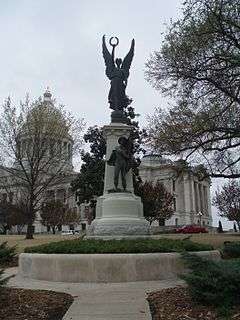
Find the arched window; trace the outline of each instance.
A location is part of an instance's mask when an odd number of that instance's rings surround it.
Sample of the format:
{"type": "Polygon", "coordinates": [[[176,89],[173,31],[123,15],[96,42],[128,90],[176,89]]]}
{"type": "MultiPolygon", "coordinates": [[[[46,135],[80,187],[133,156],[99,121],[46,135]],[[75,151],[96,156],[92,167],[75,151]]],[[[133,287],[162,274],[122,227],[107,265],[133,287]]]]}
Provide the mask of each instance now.
{"type": "Polygon", "coordinates": [[[172,187],[174,193],[176,190],[176,185],[175,180],[172,180],[172,187]]]}
{"type": "Polygon", "coordinates": [[[174,198],[173,201],[173,208],[175,212],[176,210],[176,198],[174,198]]]}
{"type": "Polygon", "coordinates": [[[57,153],[60,159],[62,152],[62,144],[61,140],[58,140],[57,145],[57,153]]]}

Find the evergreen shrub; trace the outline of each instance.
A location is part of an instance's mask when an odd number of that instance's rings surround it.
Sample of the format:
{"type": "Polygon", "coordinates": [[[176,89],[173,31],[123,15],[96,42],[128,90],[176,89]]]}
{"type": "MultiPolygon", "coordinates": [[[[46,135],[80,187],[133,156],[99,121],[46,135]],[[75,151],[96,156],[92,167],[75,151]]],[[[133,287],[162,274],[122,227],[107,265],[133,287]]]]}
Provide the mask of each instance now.
{"type": "Polygon", "coordinates": [[[225,242],[223,247],[222,252],[224,258],[240,258],[240,241],[235,241],[237,242],[225,242]]]}
{"type": "Polygon", "coordinates": [[[4,269],[0,269],[0,294],[1,292],[1,288],[5,286],[8,281],[10,277],[6,277],[2,276],[4,275],[4,269]]]}
{"type": "Polygon", "coordinates": [[[81,253],[79,254],[113,253],[143,253],[166,252],[198,251],[202,251],[213,250],[212,246],[204,244],[200,244],[193,242],[190,240],[181,240],[167,239],[163,238],[161,239],[138,239],[108,240],[78,240],[78,239],[55,242],[38,246],[31,247],[25,248],[25,252],[30,253],[43,253],[52,254],[56,253],[67,254],[74,254],[81,253]]]}
{"type": "Polygon", "coordinates": [[[0,244],[0,266],[5,266],[12,262],[15,259],[16,255],[16,246],[10,247],[7,244],[7,242],[4,242],[0,244]]]}
{"type": "Polygon", "coordinates": [[[217,307],[221,312],[226,314],[232,306],[240,304],[240,259],[232,260],[213,261],[202,258],[193,254],[185,253],[182,256],[186,265],[191,270],[188,274],[181,276],[188,285],[189,292],[193,300],[198,303],[205,305],[211,305],[217,307]]]}

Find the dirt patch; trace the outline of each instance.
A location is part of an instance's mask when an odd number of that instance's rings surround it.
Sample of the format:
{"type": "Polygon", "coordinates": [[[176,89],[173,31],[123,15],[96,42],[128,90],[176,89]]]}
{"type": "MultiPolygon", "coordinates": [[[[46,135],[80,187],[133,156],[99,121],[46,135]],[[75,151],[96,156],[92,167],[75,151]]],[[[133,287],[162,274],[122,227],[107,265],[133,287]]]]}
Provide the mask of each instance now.
{"type": "Polygon", "coordinates": [[[0,295],[0,320],[58,320],[62,319],[64,315],[72,303],[74,298],[70,295],[65,293],[59,293],[51,291],[37,290],[20,289],[12,288],[1,288],[0,295]]]}
{"type": "MultiPolygon", "coordinates": [[[[147,298],[152,316],[153,320],[215,320],[219,320],[222,318],[217,315],[216,311],[213,307],[197,305],[192,302],[186,287],[177,287],[175,288],[166,289],[150,293],[147,298]]],[[[239,307],[233,310],[232,317],[227,319],[240,320],[240,314],[239,307]]]]}

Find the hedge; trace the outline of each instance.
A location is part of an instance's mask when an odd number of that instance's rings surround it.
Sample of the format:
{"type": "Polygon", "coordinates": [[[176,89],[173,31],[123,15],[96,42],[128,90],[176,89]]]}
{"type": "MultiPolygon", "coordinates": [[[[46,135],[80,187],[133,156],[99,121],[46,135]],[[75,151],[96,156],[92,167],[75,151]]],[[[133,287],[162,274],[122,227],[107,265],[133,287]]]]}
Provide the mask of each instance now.
{"type": "Polygon", "coordinates": [[[200,244],[193,242],[190,240],[181,240],[167,239],[163,238],[161,239],[138,239],[130,240],[126,239],[120,240],[77,240],[79,239],[61,241],[32,247],[25,248],[24,252],[28,253],[65,254],[86,254],[109,253],[142,253],[171,252],[194,251],[204,251],[213,250],[212,246],[204,244],[200,244]]]}

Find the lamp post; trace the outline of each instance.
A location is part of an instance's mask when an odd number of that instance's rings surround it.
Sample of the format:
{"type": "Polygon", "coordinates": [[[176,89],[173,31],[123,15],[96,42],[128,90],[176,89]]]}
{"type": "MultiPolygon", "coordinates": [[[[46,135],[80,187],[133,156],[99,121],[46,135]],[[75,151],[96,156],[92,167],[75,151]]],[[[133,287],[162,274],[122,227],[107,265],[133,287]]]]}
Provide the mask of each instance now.
{"type": "Polygon", "coordinates": [[[202,219],[201,221],[203,214],[204,213],[200,212],[196,215],[199,217],[199,224],[201,227],[202,223],[202,219]]]}

